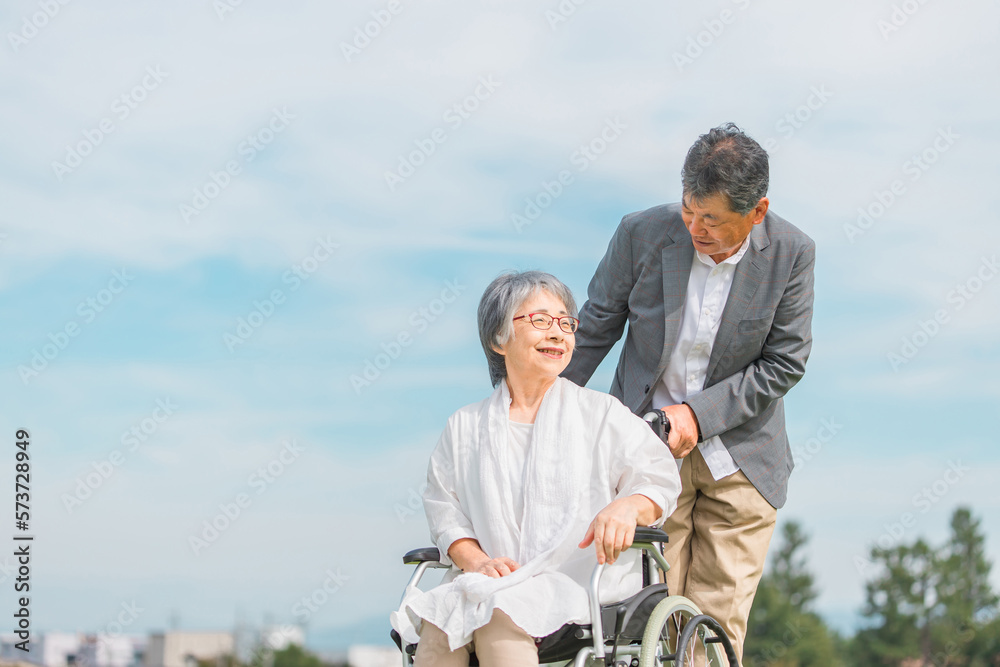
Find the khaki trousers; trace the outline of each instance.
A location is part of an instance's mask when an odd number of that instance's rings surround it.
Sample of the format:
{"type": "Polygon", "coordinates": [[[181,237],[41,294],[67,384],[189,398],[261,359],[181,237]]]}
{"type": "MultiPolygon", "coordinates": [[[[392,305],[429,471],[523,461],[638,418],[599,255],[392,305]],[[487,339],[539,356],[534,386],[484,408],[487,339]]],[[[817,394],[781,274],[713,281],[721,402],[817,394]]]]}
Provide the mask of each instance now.
{"type": "Polygon", "coordinates": [[[741,663],[749,613],[763,569],[766,554],[775,525],[776,511],[763,497],[741,471],[715,481],[699,450],[695,448],[684,460],[681,469],[682,490],[676,509],[662,527],[669,537],[664,555],[670,566],[666,579],[670,593],[688,597],[704,612],[719,621],[729,635],[741,663]]]}
{"type": "Polygon", "coordinates": [[[488,623],[474,632],[472,642],[453,651],[449,649],[447,635],[436,626],[425,621],[422,626],[419,642],[414,661],[414,667],[468,667],[470,653],[474,650],[481,667],[536,667],[539,663],[535,640],[517,625],[502,610],[496,609],[488,623]]]}

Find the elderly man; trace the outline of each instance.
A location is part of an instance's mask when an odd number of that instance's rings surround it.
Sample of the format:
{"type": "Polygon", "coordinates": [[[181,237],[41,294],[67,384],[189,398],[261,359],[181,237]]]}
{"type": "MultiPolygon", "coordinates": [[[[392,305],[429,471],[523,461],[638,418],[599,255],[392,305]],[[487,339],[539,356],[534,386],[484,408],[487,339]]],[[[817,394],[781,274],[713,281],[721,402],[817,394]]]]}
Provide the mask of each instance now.
{"type": "Polygon", "coordinates": [[[563,376],[583,386],[629,324],[610,392],[638,415],[654,408],[664,409],[672,424],[668,445],[681,467],[682,493],[664,528],[670,536],[667,557],[672,566],[667,579],[672,593],[687,596],[724,625],[741,657],[748,618],[779,508],[784,504],[793,461],[785,431],[783,397],[803,375],[811,346],[814,244],[803,232],[768,210],[768,155],[759,144],[731,123],[701,135],[688,152],[682,171],[683,201],[625,215],[590,283],[587,302],[580,311],[575,354],[563,376]]]}

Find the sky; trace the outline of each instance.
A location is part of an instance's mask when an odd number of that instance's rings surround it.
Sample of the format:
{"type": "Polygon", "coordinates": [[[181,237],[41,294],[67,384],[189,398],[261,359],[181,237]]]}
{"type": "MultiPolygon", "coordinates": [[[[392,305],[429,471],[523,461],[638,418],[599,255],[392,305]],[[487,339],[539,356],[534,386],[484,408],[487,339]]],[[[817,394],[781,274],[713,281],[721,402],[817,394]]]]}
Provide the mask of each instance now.
{"type": "MultiPolygon", "coordinates": [[[[680,198],[680,165],[691,142],[710,128],[732,120],[763,144],[771,156],[770,208],[816,240],[814,349],[805,376],[786,398],[787,427],[797,465],[778,522],[799,521],[810,536],[806,554],[820,591],[815,609],[845,633],[858,626],[871,545],[946,539],[952,510],[965,504],[981,519],[991,559],[998,553],[1000,456],[994,421],[1000,398],[997,153],[998,4],[987,2],[713,0],[709,3],[584,1],[354,2],[204,0],[164,4],[13,0],[0,7],[0,115],[0,428],[2,493],[14,495],[17,430],[29,432],[32,629],[94,632],[110,629],[124,604],[140,609],[125,631],[230,629],[237,623],[304,623],[313,649],[388,642],[388,618],[410,573],[400,555],[430,541],[419,501],[428,458],[450,413],[492,391],[474,320],[482,289],[504,269],[541,269],[557,275],[583,303],[589,281],[622,215],[680,198]]],[[[13,557],[0,556],[3,615],[13,613],[13,557]]],[[[588,384],[602,392],[610,387],[617,347],[588,384]]],[[[7,514],[2,540],[22,533],[7,514]]]]}

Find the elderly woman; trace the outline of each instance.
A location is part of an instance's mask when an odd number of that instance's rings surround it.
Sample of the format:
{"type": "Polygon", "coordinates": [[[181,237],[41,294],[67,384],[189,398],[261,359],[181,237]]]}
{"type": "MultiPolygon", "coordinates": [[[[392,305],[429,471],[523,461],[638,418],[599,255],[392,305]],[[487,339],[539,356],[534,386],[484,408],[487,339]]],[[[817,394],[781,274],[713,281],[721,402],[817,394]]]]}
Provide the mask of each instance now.
{"type": "Polygon", "coordinates": [[[538,665],[536,640],[571,622],[590,623],[587,583],[596,562],[620,564],[603,574],[602,602],[621,601],[641,589],[641,577],[636,552],[628,552],[637,525],[660,525],[675,507],[680,488],[677,467],[668,450],[645,423],[610,395],[582,388],[560,377],[573,353],[577,324],[575,300],[567,287],[550,274],[532,271],[500,275],[485,291],[478,309],[479,332],[495,390],[490,397],[453,413],[431,457],[424,503],[432,537],[440,550],[442,563],[453,565],[440,585],[428,591],[408,590],[399,611],[392,615],[393,624],[407,642],[419,641],[415,659],[416,667],[466,665],[473,649],[483,667],[538,665]]]}

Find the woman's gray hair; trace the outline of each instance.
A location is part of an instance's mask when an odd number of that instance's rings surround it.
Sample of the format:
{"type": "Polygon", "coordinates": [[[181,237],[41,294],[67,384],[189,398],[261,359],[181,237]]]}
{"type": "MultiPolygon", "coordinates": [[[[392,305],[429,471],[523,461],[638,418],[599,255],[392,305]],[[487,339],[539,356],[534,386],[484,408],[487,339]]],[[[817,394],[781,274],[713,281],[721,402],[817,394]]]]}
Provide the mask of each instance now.
{"type": "Polygon", "coordinates": [[[494,388],[507,375],[504,357],[492,347],[506,344],[514,335],[513,318],[520,307],[539,290],[545,290],[562,301],[570,316],[577,317],[578,313],[576,304],[570,289],[551,274],[539,271],[513,272],[502,273],[486,288],[479,304],[477,317],[480,338],[488,363],[491,381],[494,388]]]}
{"type": "Polygon", "coordinates": [[[769,165],[767,152],[754,140],[732,123],[728,123],[700,136],[688,151],[681,173],[683,192],[697,201],[721,194],[727,199],[731,210],[741,215],[749,213],[766,194],[769,182],[769,165]]]}

